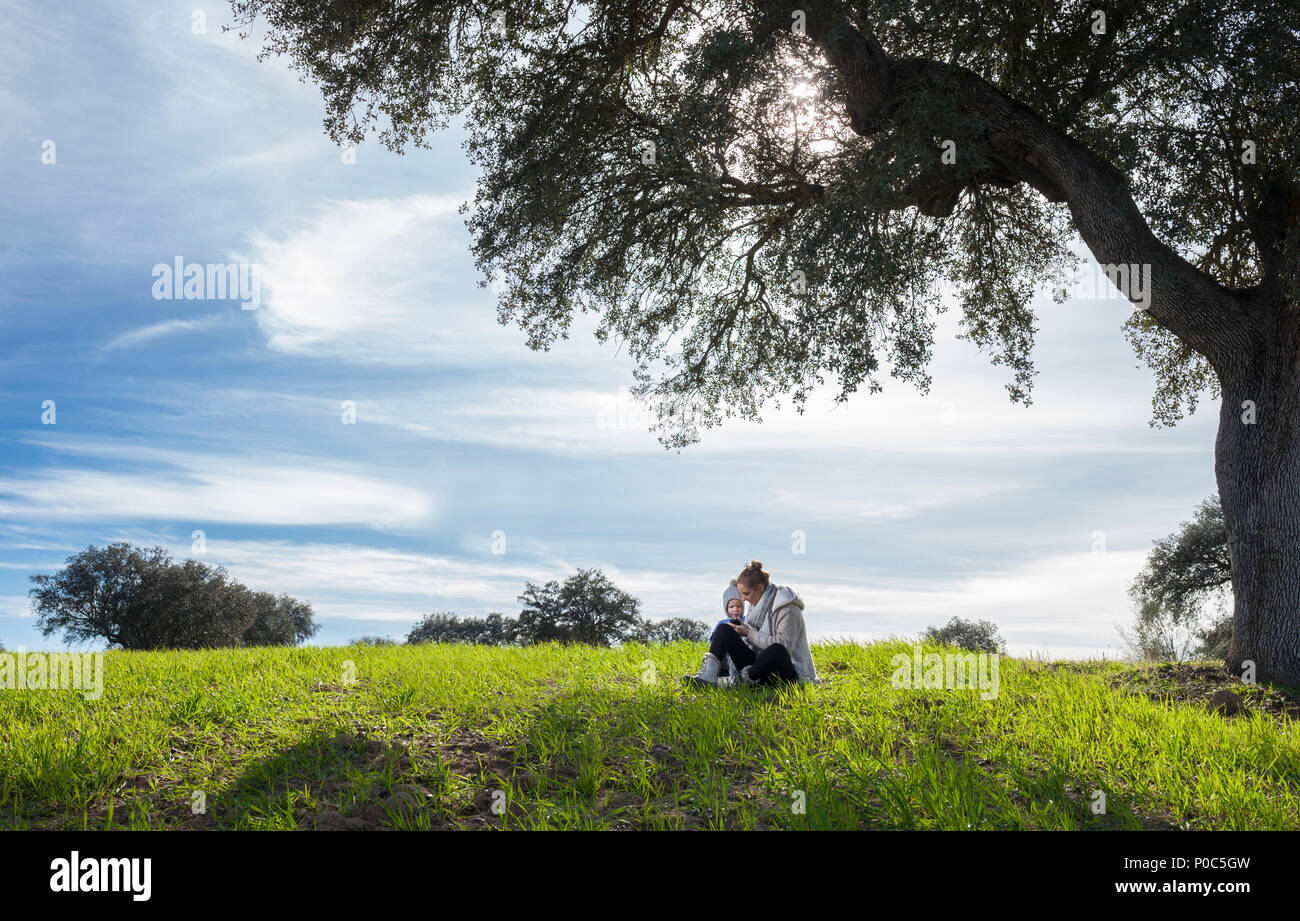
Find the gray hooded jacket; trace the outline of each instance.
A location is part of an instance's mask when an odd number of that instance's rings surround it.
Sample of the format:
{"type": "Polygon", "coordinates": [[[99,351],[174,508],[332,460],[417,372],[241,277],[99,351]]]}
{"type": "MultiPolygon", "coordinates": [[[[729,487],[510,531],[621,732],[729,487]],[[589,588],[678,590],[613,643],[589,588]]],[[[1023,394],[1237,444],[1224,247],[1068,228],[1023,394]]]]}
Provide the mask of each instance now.
{"type": "Polygon", "coordinates": [[[788,652],[802,684],[817,681],[817,674],[811,654],[803,612],[804,604],[801,598],[789,587],[770,585],[754,613],[760,616],[746,620],[751,624],[755,619],[760,622],[744,639],[747,644],[757,652],[775,643],[782,645],[788,652]],[[763,617],[763,612],[771,592],[770,613],[763,617]]]}

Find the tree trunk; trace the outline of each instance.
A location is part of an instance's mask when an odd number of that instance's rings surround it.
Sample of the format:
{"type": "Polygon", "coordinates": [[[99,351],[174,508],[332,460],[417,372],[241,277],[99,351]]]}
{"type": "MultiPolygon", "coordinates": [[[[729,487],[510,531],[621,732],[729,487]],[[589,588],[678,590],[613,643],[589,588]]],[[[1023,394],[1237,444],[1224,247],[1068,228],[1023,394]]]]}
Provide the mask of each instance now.
{"type": "Polygon", "coordinates": [[[1271,312],[1279,321],[1259,334],[1255,354],[1219,371],[1223,400],[1216,446],[1216,473],[1228,539],[1234,598],[1233,636],[1225,666],[1240,676],[1253,661],[1256,679],[1300,686],[1300,377],[1297,373],[1294,325],[1285,311],[1271,312]]]}

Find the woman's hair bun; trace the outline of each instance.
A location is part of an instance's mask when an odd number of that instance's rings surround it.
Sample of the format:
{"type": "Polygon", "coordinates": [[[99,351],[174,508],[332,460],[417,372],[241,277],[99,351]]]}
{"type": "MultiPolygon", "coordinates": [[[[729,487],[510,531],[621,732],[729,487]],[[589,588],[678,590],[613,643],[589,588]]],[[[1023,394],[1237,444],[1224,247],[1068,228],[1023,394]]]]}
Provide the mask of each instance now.
{"type": "Polygon", "coordinates": [[[737,579],[750,588],[757,587],[766,588],[770,581],[770,574],[763,570],[763,564],[756,560],[752,560],[745,567],[737,579]]]}

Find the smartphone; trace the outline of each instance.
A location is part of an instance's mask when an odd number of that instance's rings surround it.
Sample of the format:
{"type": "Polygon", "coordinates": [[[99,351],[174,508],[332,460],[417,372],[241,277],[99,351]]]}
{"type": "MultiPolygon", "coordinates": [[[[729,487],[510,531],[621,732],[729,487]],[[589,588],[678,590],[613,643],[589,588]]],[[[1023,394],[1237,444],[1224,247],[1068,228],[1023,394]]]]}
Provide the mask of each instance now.
{"type": "Polygon", "coordinates": [[[728,622],[732,624],[739,625],[743,623],[743,621],[739,619],[734,618],[730,618],[728,622]]]}

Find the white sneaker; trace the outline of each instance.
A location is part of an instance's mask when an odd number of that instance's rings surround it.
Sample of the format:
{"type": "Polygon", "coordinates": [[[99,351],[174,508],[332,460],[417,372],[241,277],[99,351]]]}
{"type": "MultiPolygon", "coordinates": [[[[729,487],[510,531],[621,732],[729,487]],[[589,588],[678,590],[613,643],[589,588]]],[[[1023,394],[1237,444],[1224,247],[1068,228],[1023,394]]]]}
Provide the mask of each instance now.
{"type": "Polygon", "coordinates": [[[724,688],[730,688],[735,686],[738,679],[734,676],[727,676],[719,677],[716,682],[717,686],[724,688]]]}
{"type": "Polygon", "coordinates": [[[698,684],[717,685],[721,661],[710,653],[705,653],[701,667],[698,673],[692,676],[683,676],[685,681],[698,684]]]}

